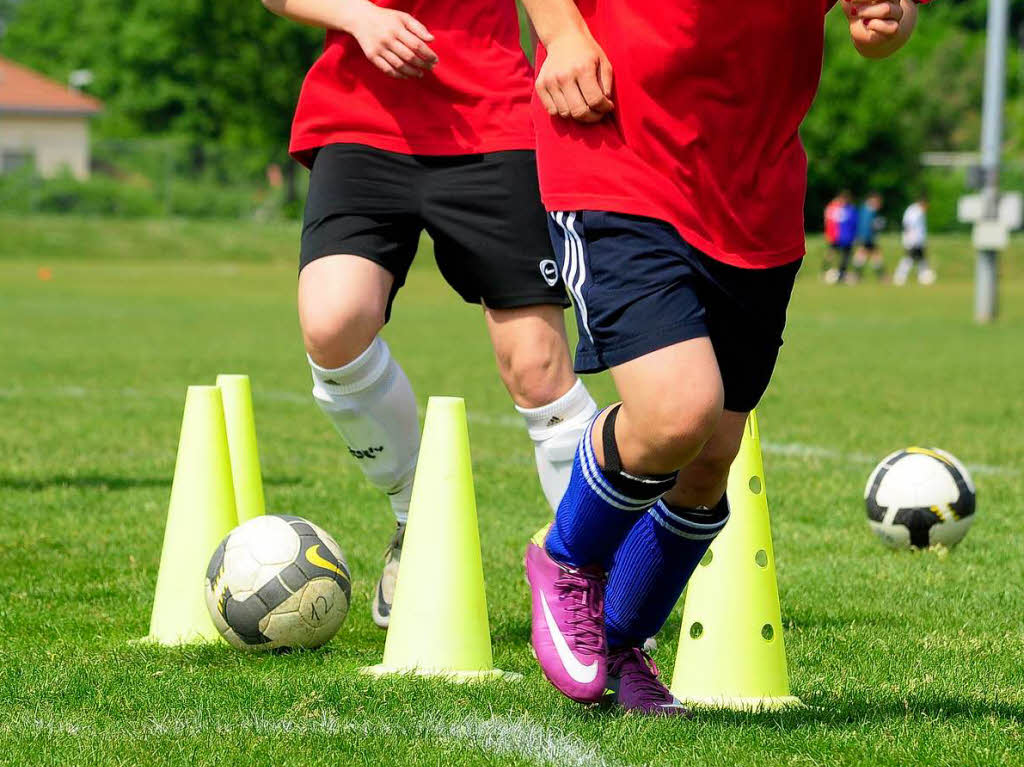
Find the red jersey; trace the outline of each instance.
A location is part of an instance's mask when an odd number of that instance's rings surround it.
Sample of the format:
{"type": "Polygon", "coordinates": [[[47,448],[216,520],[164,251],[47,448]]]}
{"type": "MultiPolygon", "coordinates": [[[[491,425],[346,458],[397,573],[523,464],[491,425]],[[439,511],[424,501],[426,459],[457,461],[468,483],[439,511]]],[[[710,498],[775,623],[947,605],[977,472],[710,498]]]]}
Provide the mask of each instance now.
{"type": "Polygon", "coordinates": [[[398,153],[436,155],[470,154],[535,147],[529,107],[533,72],[520,46],[520,30],[514,0],[374,0],[378,6],[408,12],[426,26],[436,39],[428,43],[438,56],[438,64],[421,79],[396,80],[386,75],[367,60],[355,38],[346,33],[328,30],[324,50],[305,78],[293,122],[290,151],[301,163],[310,164],[311,150],[332,143],[358,143],[398,153]]]}
{"type": "Polygon", "coordinates": [[[825,207],[824,214],[824,232],[827,244],[833,245],[837,243],[839,239],[839,221],[838,214],[840,213],[842,206],[839,200],[833,200],[825,207]]]}
{"type": "Polygon", "coordinates": [[[598,124],[587,125],[547,115],[537,99],[533,105],[542,196],[548,210],[593,209],[658,218],[672,224],[689,243],[721,262],[747,268],[768,268],[795,260],[805,253],[803,209],[806,190],[806,157],[797,131],[818,89],[824,48],[824,16],[835,0],[780,0],[771,3],[716,0],[578,0],[578,6],[591,32],[612,62],[614,112],[598,124]]]}

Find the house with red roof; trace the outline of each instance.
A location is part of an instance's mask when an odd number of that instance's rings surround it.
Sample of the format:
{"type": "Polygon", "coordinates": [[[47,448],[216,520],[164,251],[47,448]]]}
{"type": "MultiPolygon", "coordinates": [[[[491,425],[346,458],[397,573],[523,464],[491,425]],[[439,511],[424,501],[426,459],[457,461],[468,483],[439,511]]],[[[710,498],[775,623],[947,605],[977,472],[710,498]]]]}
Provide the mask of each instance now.
{"type": "Polygon", "coordinates": [[[33,165],[42,176],[53,176],[66,169],[78,178],[87,178],[89,171],[89,119],[103,108],[100,102],[0,56],[0,174],[26,165],[33,165]]]}

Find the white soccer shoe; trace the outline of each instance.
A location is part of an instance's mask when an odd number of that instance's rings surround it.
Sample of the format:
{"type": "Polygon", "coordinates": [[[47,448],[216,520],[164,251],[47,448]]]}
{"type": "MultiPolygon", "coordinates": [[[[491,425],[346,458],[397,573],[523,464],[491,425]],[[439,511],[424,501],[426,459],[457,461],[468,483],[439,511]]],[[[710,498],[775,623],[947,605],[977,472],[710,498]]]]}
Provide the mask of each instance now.
{"type": "Polygon", "coordinates": [[[380,578],[377,584],[371,606],[371,613],[373,621],[379,628],[387,629],[389,625],[392,605],[406,527],[404,523],[399,523],[393,536],[384,554],[384,567],[380,578]]]}

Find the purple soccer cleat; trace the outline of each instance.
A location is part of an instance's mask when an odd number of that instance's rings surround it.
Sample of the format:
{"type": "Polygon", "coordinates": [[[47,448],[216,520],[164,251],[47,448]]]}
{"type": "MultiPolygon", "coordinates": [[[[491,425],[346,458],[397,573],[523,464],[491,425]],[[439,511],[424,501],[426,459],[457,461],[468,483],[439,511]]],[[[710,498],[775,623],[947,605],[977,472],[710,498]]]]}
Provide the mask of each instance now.
{"type": "Polygon", "coordinates": [[[605,691],[606,673],[606,647],[603,603],[605,580],[603,572],[560,564],[550,557],[543,547],[531,542],[527,548],[525,560],[527,577],[532,593],[532,620],[531,639],[538,661],[545,676],[561,693],[578,702],[587,703],[599,701],[605,691]]]}
{"type": "Polygon", "coordinates": [[[608,673],[607,683],[612,692],[608,699],[622,707],[627,711],[647,715],[692,717],[691,713],[668,689],[658,678],[658,668],[652,659],[639,648],[629,647],[611,651],[608,655],[608,673]]]}

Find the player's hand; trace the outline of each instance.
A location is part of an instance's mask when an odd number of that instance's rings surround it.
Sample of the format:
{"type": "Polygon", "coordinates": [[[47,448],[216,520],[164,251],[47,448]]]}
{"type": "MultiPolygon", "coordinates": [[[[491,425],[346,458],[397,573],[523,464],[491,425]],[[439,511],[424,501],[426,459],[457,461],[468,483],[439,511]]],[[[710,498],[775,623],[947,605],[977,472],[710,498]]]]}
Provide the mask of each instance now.
{"type": "Polygon", "coordinates": [[[368,2],[360,6],[348,28],[361,47],[368,60],[384,73],[397,79],[420,78],[437,63],[438,57],[427,44],[435,39],[425,26],[408,13],[384,8],[368,2]]]}
{"type": "Polygon", "coordinates": [[[547,56],[537,76],[536,89],[542,103],[549,114],[571,119],[584,123],[597,123],[615,108],[610,98],[613,84],[613,74],[610,62],[598,43],[588,34],[577,30],[554,38],[546,47],[547,56]]]}
{"type": "Polygon", "coordinates": [[[851,38],[856,48],[864,56],[870,58],[882,58],[890,55],[903,46],[912,34],[916,21],[917,9],[913,0],[842,0],[842,6],[849,22],[851,38]]]}

